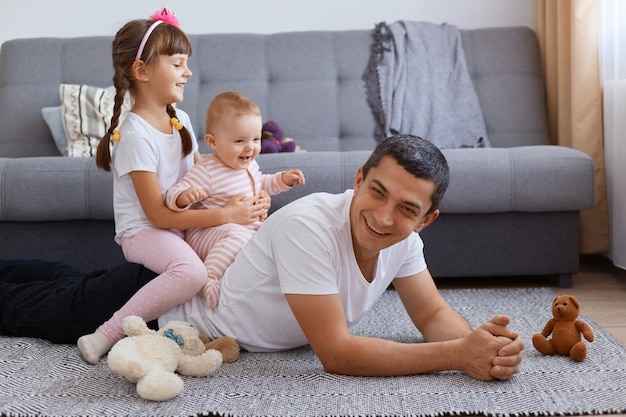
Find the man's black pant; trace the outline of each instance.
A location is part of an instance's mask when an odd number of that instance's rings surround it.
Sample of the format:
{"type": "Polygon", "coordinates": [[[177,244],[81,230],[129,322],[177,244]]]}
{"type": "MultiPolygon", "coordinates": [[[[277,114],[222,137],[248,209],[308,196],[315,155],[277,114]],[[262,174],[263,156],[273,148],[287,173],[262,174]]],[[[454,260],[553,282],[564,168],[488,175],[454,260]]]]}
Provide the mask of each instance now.
{"type": "Polygon", "coordinates": [[[34,337],[46,339],[54,343],[75,343],[80,336],[91,333],[101,324],[107,320],[144,285],[158,275],[138,264],[126,263],[109,270],[85,274],[63,263],[38,260],[0,260],[0,335],[23,337],[34,337]]]}

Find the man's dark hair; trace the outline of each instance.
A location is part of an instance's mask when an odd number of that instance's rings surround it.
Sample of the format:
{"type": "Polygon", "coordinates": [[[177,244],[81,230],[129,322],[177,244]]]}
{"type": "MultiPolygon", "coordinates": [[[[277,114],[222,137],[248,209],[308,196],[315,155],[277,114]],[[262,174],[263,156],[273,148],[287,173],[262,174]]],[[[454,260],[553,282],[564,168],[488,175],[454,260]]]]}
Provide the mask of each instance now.
{"type": "Polygon", "coordinates": [[[436,186],[431,199],[432,205],[428,213],[435,212],[449,184],[449,167],[443,154],[434,144],[418,136],[412,135],[395,135],[381,140],[363,166],[363,178],[366,178],[370,168],[377,167],[384,156],[390,156],[408,172],[418,178],[433,182],[436,186]]]}

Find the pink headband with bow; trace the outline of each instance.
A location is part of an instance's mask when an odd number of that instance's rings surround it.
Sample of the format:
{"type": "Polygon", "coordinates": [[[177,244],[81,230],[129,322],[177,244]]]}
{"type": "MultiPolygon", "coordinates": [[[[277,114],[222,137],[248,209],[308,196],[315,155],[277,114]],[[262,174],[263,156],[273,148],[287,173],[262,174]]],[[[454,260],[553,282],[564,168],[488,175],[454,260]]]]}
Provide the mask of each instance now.
{"type": "Polygon", "coordinates": [[[166,7],[163,7],[162,9],[152,14],[149,18],[155,21],[148,29],[144,35],[137,51],[136,60],[140,60],[142,54],[145,46],[151,34],[156,27],[160,24],[164,22],[172,25],[179,28],[179,22],[172,11],[166,7]]]}

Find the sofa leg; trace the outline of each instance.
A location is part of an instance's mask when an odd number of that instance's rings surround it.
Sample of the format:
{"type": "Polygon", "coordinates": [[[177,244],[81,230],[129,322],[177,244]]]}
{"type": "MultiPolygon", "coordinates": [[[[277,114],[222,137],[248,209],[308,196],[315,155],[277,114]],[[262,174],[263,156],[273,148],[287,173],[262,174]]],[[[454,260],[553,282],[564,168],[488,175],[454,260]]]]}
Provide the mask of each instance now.
{"type": "Polygon", "coordinates": [[[572,286],[572,274],[557,274],[556,277],[556,283],[558,287],[563,288],[571,288],[572,286]]]}

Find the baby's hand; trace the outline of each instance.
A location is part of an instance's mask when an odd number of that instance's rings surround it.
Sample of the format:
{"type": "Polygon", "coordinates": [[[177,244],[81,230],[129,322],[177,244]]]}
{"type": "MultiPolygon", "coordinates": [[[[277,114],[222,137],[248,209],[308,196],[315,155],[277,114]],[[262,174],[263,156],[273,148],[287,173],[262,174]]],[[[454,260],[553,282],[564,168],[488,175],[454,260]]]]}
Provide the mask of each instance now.
{"type": "Polygon", "coordinates": [[[176,202],[177,207],[184,208],[189,206],[205,198],[206,198],[206,194],[201,190],[192,186],[185,190],[177,197],[176,202]]]}
{"type": "Polygon", "coordinates": [[[291,169],[293,170],[284,171],[281,176],[282,180],[285,184],[289,186],[293,186],[297,184],[301,185],[305,185],[305,179],[303,174],[301,170],[295,169],[291,169]]]}

